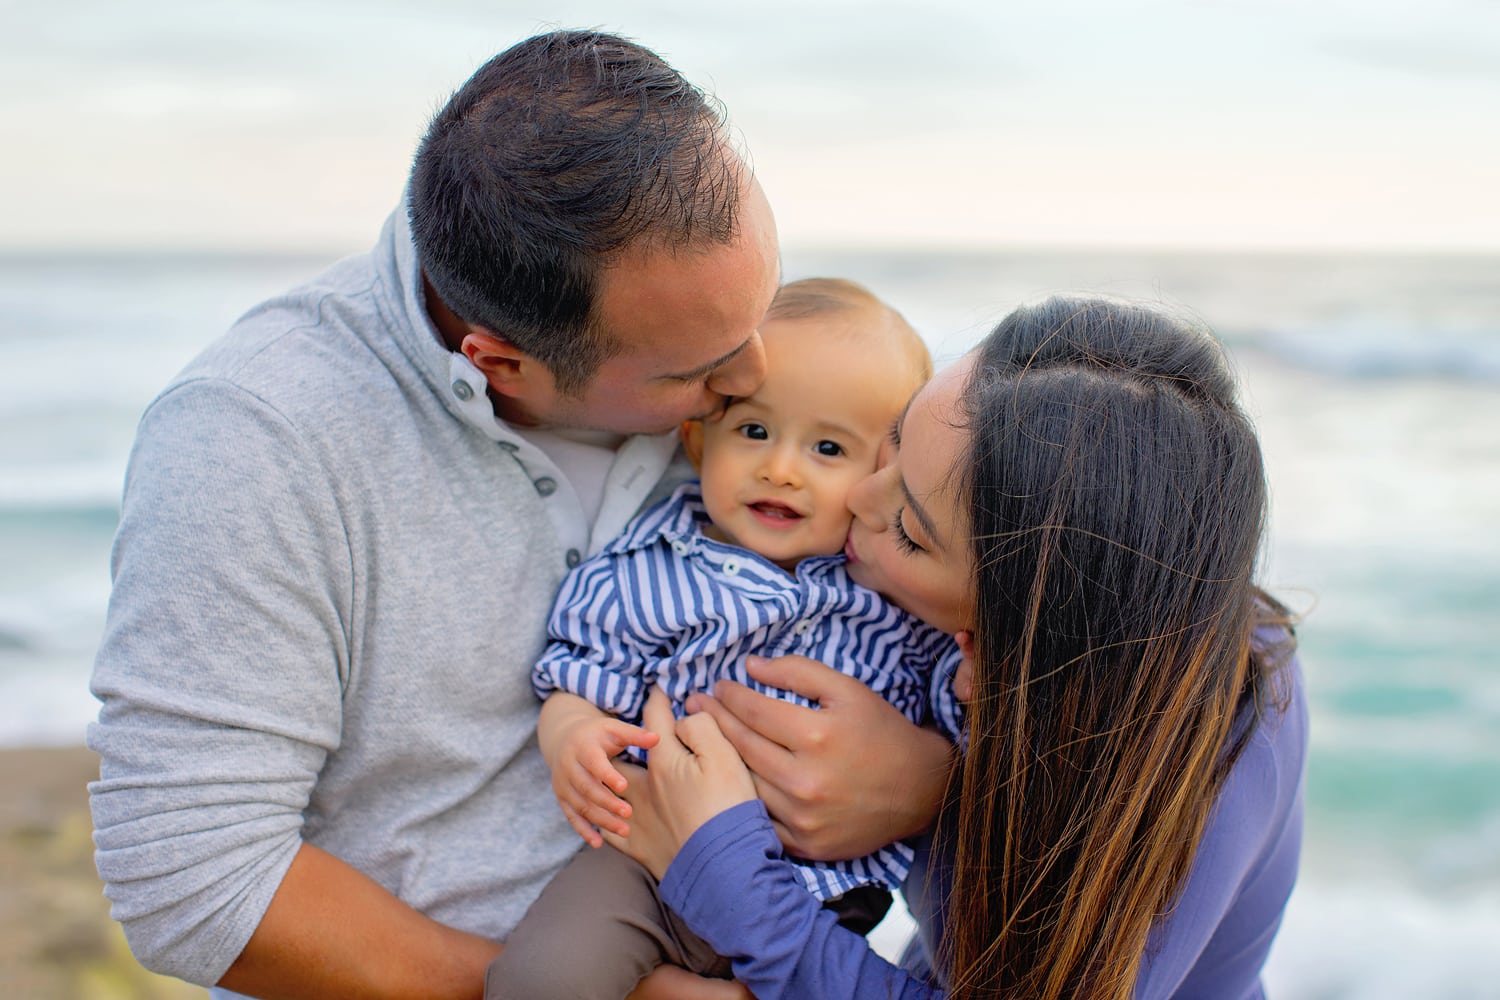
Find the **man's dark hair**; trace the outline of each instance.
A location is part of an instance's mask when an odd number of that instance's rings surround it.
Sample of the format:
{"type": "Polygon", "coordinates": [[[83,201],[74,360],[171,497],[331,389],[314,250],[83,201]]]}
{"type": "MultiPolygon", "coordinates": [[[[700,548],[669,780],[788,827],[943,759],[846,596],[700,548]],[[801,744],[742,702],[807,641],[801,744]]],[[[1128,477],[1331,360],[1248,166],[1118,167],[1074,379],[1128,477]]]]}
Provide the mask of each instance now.
{"type": "Polygon", "coordinates": [[[524,40],[483,65],[435,116],[416,154],[410,185],[410,218],[420,266],[439,297],[460,319],[500,335],[547,367],[561,392],[577,394],[619,345],[593,320],[600,269],[628,246],[645,246],[671,251],[728,243],[736,233],[741,165],[729,146],[722,108],[654,53],[626,39],[592,31],[558,31],[524,40]]]}

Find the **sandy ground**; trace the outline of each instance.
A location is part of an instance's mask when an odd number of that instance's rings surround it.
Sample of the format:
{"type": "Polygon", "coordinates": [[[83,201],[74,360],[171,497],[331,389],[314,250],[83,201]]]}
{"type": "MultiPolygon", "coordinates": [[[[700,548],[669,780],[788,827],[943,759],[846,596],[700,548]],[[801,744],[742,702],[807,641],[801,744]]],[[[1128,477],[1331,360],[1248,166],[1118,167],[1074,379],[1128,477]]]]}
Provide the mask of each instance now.
{"type": "MultiPolygon", "coordinates": [[[[86,784],[98,776],[97,756],[81,748],[0,749],[0,998],[22,1000],[206,1000],[206,990],[148,973],[133,960],[119,927],[111,921],[94,864],[86,784]]],[[[898,955],[912,924],[899,905],[870,938],[882,954],[898,955]]]]}
{"type": "Polygon", "coordinates": [[[108,919],[108,904],[94,868],[86,783],[97,776],[97,758],[84,748],[0,749],[0,997],[34,1000],[205,1000],[204,990],[147,973],[132,959],[119,928],[108,919]]]}

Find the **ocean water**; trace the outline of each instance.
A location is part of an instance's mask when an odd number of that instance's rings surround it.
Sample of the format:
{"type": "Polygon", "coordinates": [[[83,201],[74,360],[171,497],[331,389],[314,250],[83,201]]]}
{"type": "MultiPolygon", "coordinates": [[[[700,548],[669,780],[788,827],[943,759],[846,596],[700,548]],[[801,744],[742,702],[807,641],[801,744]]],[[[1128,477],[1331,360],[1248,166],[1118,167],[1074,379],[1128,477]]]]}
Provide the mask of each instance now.
{"type": "MultiPolygon", "coordinates": [[[[1231,349],[1263,438],[1273,490],[1273,516],[1263,569],[1266,585],[1306,615],[1300,631],[1314,719],[1304,873],[1267,975],[1275,996],[1295,1000],[1500,997],[1500,635],[1500,261],[1498,257],[1088,252],[853,252],[789,247],[784,254],[787,277],[834,273],[864,281],[905,312],[943,360],[957,356],[1015,303],[1057,290],[1090,290],[1169,301],[1191,307],[1216,329],[1231,349]]],[[[140,411],[170,375],[252,303],[318,270],[328,257],[0,256],[0,745],[77,743],[96,709],[86,684],[107,601],[109,549],[127,454],[140,411]]]]}

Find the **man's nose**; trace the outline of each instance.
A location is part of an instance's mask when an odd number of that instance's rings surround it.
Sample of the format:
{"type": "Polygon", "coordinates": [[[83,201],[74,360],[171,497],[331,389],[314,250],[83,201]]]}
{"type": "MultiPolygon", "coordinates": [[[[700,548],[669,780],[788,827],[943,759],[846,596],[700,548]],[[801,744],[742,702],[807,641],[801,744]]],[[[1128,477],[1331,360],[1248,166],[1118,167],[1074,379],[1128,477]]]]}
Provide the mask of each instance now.
{"type": "Polygon", "coordinates": [[[758,331],[751,337],[743,349],[729,361],[714,371],[707,380],[706,385],[710,391],[726,397],[742,397],[752,395],[765,378],[766,368],[764,347],[758,331]]]}

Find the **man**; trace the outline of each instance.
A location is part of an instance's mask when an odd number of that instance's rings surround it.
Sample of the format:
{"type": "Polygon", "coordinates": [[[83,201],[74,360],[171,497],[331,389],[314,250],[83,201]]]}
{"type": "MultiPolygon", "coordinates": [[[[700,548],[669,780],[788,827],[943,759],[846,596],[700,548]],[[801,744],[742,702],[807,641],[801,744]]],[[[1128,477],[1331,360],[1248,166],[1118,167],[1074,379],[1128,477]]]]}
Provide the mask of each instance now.
{"type": "MultiPolygon", "coordinates": [[[[566,569],[611,537],[671,473],[675,424],[756,387],[764,365],[756,327],[778,284],[777,240],[770,209],[708,100],[649,50],[605,34],[559,31],[522,42],[482,67],[436,116],[415,160],[407,195],[370,254],[344,260],[306,286],[258,306],[176,378],[144,415],[130,466],[113,562],[115,586],[93,686],[104,707],[88,741],[101,756],[101,779],[91,787],[100,872],[132,948],[148,968],[262,997],[479,996],[484,967],[544,883],[578,845],[555,805],[533,735],[537,706],[527,683],[556,586],[566,569]]],[[[804,752],[801,785],[782,792],[767,758],[767,790],[792,842],[812,852],[858,851],[846,830],[880,826],[838,778],[849,762],[776,732],[794,721],[774,713],[759,722],[746,704],[748,758],[804,752]]],[[[876,707],[834,689],[822,746],[867,730],[876,707]]]]}

